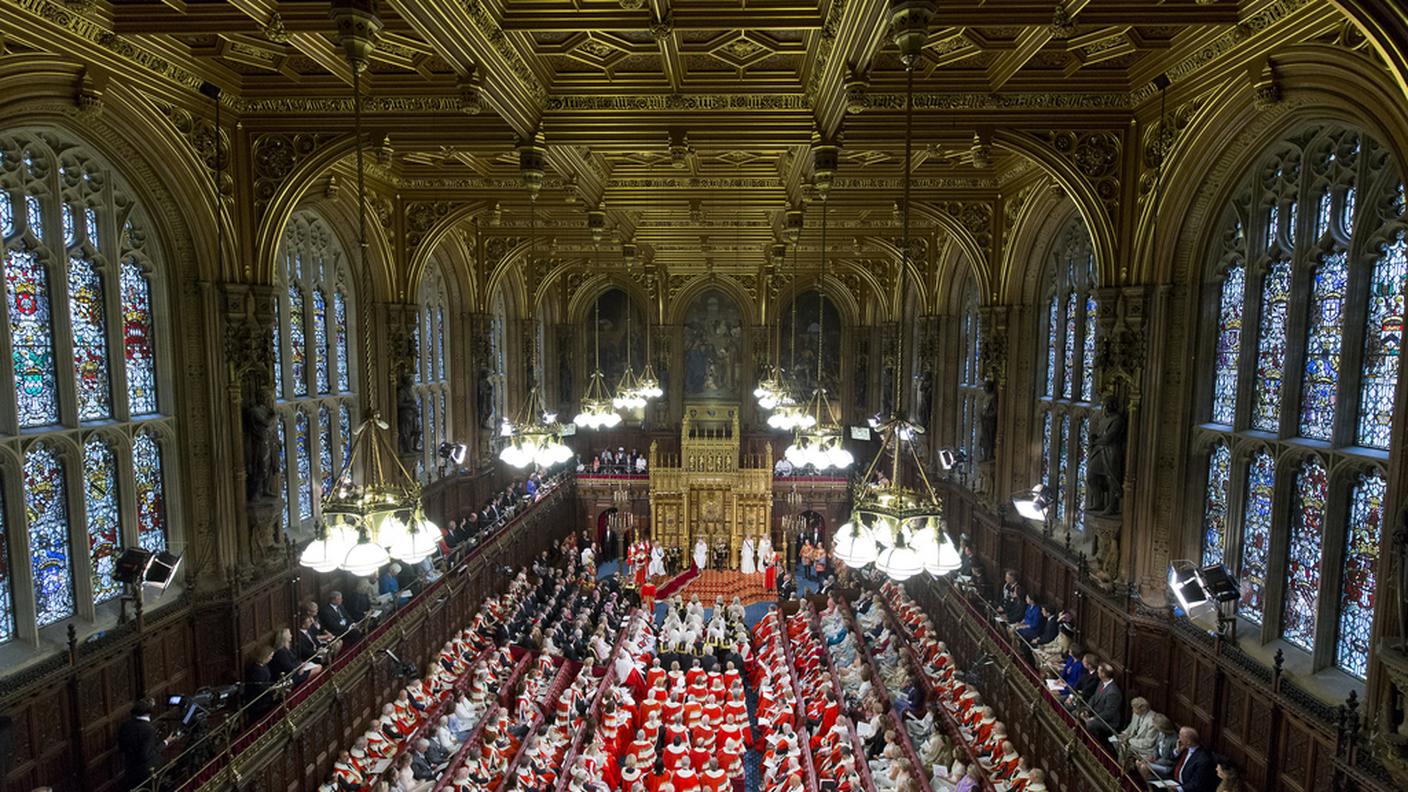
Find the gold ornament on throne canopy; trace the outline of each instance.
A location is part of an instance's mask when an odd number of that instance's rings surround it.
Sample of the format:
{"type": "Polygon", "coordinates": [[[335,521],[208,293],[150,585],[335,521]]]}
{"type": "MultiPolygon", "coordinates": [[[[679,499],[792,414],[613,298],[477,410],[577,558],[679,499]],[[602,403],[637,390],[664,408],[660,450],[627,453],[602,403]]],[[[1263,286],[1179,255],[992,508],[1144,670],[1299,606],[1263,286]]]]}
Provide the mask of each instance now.
{"type": "Polygon", "coordinates": [[[649,469],[652,510],[662,541],[679,546],[685,555],[692,554],[695,541],[702,538],[711,549],[721,542],[728,547],[729,563],[736,569],[744,535],[761,537],[770,528],[772,460],[770,446],[764,454],[744,456],[741,452],[738,403],[709,401],[686,403],[681,427],[679,456],[662,458],[653,453],[649,469]]]}

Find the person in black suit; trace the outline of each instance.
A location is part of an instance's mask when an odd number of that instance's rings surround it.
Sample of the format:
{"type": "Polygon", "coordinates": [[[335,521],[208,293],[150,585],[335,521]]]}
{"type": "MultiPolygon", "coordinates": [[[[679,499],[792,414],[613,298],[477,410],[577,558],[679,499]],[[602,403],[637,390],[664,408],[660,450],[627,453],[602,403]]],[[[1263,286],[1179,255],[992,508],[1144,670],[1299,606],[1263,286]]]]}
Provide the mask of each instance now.
{"type": "Polygon", "coordinates": [[[1098,665],[1096,690],[1086,699],[1091,715],[1086,721],[1086,726],[1098,740],[1104,740],[1113,735],[1118,727],[1123,707],[1123,695],[1113,678],[1113,667],[1108,663],[1102,663],[1098,665]]]}
{"type": "Polygon", "coordinates": [[[315,621],[311,615],[303,614],[299,619],[299,627],[294,636],[294,653],[298,660],[303,661],[313,660],[322,647],[315,621]]]}
{"type": "Polygon", "coordinates": [[[1179,792],[1215,792],[1218,783],[1216,775],[1216,760],[1209,750],[1200,745],[1199,736],[1196,730],[1190,727],[1183,727],[1179,733],[1179,744],[1180,750],[1177,755],[1171,777],[1178,785],[1179,792]]]}
{"type": "Polygon", "coordinates": [[[273,646],[265,645],[258,648],[246,670],[244,680],[244,700],[249,723],[253,723],[269,712],[274,706],[274,697],[269,692],[272,686],[273,676],[269,665],[275,654],[273,646]]]}
{"type": "Polygon", "coordinates": [[[118,751],[122,758],[124,771],[121,788],[126,791],[134,790],[147,781],[160,763],[165,742],[159,735],[150,721],[156,704],[152,698],[143,698],[134,703],[129,720],[123,723],[118,732],[118,751]]]}
{"type": "Polygon", "coordinates": [[[345,636],[345,642],[349,644],[360,640],[360,631],[354,628],[352,621],[343,606],[343,594],[339,591],[335,590],[330,593],[328,602],[319,609],[318,619],[325,630],[336,636],[345,636]]]}

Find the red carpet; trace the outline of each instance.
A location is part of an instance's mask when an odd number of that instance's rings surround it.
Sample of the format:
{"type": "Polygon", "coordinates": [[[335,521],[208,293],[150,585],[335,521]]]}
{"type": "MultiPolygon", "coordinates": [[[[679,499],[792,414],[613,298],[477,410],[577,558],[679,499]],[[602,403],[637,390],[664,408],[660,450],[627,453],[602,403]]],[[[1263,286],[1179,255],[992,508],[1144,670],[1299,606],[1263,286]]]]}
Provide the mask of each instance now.
{"type": "Polygon", "coordinates": [[[699,574],[697,568],[691,565],[688,569],[658,587],[656,598],[660,600],[666,599],[679,591],[693,580],[699,574]]]}
{"type": "Polygon", "coordinates": [[[745,575],[741,572],[728,570],[705,570],[686,581],[680,592],[687,599],[696,593],[705,605],[709,606],[716,596],[723,596],[726,603],[731,603],[733,597],[738,596],[744,605],[777,599],[775,592],[768,592],[764,587],[764,574],[745,575]]]}

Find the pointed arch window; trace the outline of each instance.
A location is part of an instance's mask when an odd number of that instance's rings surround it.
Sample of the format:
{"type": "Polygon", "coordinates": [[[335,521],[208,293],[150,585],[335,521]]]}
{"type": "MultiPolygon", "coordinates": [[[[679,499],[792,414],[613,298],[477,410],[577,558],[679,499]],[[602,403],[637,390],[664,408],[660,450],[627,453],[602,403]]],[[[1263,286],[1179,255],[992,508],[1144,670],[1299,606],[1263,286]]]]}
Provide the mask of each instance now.
{"type": "Polygon", "coordinates": [[[1056,499],[1052,509],[1054,528],[1083,532],[1086,526],[1087,482],[1091,422],[1099,417],[1095,377],[1098,301],[1095,295],[1094,256],[1089,236],[1081,218],[1074,214],[1058,235],[1046,268],[1047,289],[1044,333],[1046,344],[1044,397],[1037,401],[1042,423],[1041,481],[1049,486],[1056,499]]]}
{"type": "Polygon", "coordinates": [[[1244,586],[1239,614],[1261,629],[1250,633],[1264,642],[1280,638],[1318,663],[1364,679],[1370,665],[1375,582],[1387,485],[1380,471],[1403,428],[1393,426],[1408,266],[1402,172],[1388,149],[1359,130],[1336,122],[1305,124],[1259,154],[1221,215],[1225,239],[1208,259],[1202,315],[1211,319],[1199,334],[1208,361],[1200,422],[1194,429],[1212,449],[1204,482],[1202,557],[1207,564],[1219,560],[1211,545],[1218,533],[1225,537],[1227,562],[1244,586]],[[1246,477],[1225,485],[1228,470],[1246,470],[1246,477]],[[1234,449],[1248,445],[1254,439],[1256,451],[1241,456],[1234,449]],[[1337,608],[1337,618],[1319,618],[1337,608]]]}
{"type": "Polygon", "coordinates": [[[313,521],[321,514],[321,495],[329,491],[348,454],[344,449],[350,442],[350,432],[343,427],[343,413],[352,424],[357,388],[350,342],[356,320],[349,263],[336,235],[321,215],[309,209],[296,212],[285,227],[279,252],[280,288],[276,290],[273,356],[276,410],[281,416],[280,464],[289,459],[294,467],[286,477],[285,509],[284,530],[297,537],[311,535],[313,521]]]}
{"type": "Polygon", "coordinates": [[[63,129],[0,129],[0,270],[5,286],[0,354],[0,376],[10,375],[13,398],[0,399],[0,445],[19,466],[4,476],[3,500],[10,506],[0,517],[0,643],[21,637],[37,646],[46,627],[63,632],[62,622],[76,617],[85,620],[80,635],[115,622],[121,586],[113,579],[116,557],[140,538],[141,503],[128,503],[131,493],[141,496],[144,432],[170,429],[169,406],[161,399],[163,327],[158,319],[164,296],[160,249],[149,236],[145,209],[121,175],[63,129]],[[28,569],[25,586],[15,587],[14,568],[28,569]]]}
{"type": "Polygon", "coordinates": [[[438,263],[433,263],[426,271],[420,285],[418,319],[421,330],[419,336],[416,396],[422,412],[422,469],[424,477],[435,478],[445,472],[438,450],[441,443],[450,441],[452,420],[447,410],[449,381],[445,352],[449,330],[446,317],[449,304],[449,291],[444,274],[438,263]]]}
{"type": "Polygon", "coordinates": [[[140,431],[134,436],[133,451],[136,506],[139,546],[151,552],[156,553],[168,549],[164,477],[161,447],[149,431],[140,431]]]}
{"type": "MultiPolygon", "coordinates": [[[[960,372],[958,390],[960,404],[958,434],[958,446],[962,448],[968,461],[967,467],[962,469],[964,473],[970,472],[979,461],[978,426],[983,403],[984,389],[982,366],[982,330],[979,309],[979,298],[976,284],[970,279],[965,286],[960,322],[961,348],[960,372]]],[[[971,484],[976,484],[977,476],[967,475],[967,481],[971,484]]]]}

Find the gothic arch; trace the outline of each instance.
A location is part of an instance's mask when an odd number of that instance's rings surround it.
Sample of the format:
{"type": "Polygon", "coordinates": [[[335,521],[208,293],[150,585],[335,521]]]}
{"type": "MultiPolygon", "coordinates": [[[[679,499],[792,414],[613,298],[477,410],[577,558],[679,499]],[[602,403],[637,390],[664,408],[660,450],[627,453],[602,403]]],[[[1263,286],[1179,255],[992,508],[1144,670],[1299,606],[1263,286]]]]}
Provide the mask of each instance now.
{"type": "Polygon", "coordinates": [[[626,295],[633,308],[639,310],[642,317],[650,316],[650,296],[639,284],[608,274],[604,273],[590,277],[579,284],[569,299],[566,309],[566,321],[572,324],[582,324],[589,321],[589,315],[595,302],[600,296],[613,289],[622,291],[626,295]]]}
{"type": "MultiPolygon", "coordinates": [[[[251,282],[272,283],[276,278],[276,256],[284,228],[295,211],[306,202],[308,194],[320,176],[337,166],[344,158],[356,154],[356,141],[351,133],[330,139],[307,154],[305,158],[293,164],[289,171],[279,181],[279,187],[268,200],[256,229],[251,282]]],[[[355,205],[355,186],[350,190],[355,205]]],[[[377,224],[369,221],[368,228],[373,229],[377,224]]]]}
{"type": "MultiPolygon", "coordinates": [[[[1083,219],[1094,250],[1096,279],[1103,285],[1119,284],[1119,249],[1113,221],[1106,211],[1097,189],[1079,172],[1074,164],[1062,157],[1049,145],[1026,133],[1002,129],[993,131],[993,145],[1020,155],[1030,160],[1044,171],[1064,190],[1083,219]]],[[[1119,138],[1122,147],[1129,144],[1120,130],[1099,130],[1119,138]]]]}
{"type": "MultiPolygon", "coordinates": [[[[1052,249],[1059,235],[1080,212],[1065,196],[1052,196],[1037,209],[1037,201],[1028,202],[1031,210],[1020,213],[1010,246],[1012,267],[1006,274],[1001,303],[1011,305],[1028,304],[1035,305],[1043,299],[1043,282],[1052,249]]],[[[1103,286],[1100,271],[1096,263],[1096,286],[1103,286]]]]}
{"type": "Polygon", "coordinates": [[[818,290],[836,307],[844,326],[857,326],[864,320],[861,307],[854,295],[844,283],[830,274],[826,279],[819,284],[814,278],[801,282],[795,280],[781,289],[773,302],[777,307],[775,321],[781,322],[796,296],[803,295],[818,290]]]}
{"type": "Polygon", "coordinates": [[[700,294],[710,288],[715,287],[726,293],[737,305],[745,325],[757,325],[757,314],[755,301],[734,278],[724,275],[713,274],[693,277],[667,304],[666,324],[682,324],[689,309],[700,294]]]}
{"type": "MultiPolygon", "coordinates": [[[[951,245],[957,247],[968,261],[979,283],[987,294],[987,286],[993,279],[989,257],[992,253],[986,254],[973,233],[945,211],[926,204],[916,204],[916,210],[921,217],[925,217],[946,232],[947,240],[951,245]]],[[[936,299],[942,294],[936,290],[925,301],[925,305],[929,305],[929,299],[936,299]]],[[[930,265],[934,266],[936,262],[934,251],[930,253],[930,265]]]]}
{"type": "MultiPolygon", "coordinates": [[[[363,295],[364,285],[361,259],[356,234],[358,222],[356,193],[339,192],[335,198],[307,196],[295,205],[284,225],[299,211],[311,211],[323,218],[347,257],[347,266],[353,280],[353,287],[359,301],[365,300],[369,303],[382,300],[408,299],[406,294],[395,295],[393,289],[393,273],[395,263],[385,231],[369,216],[367,224],[368,239],[367,256],[371,279],[371,295],[363,295]]],[[[277,256],[280,247],[276,246],[273,254],[277,256]]]]}
{"type": "Polygon", "coordinates": [[[454,238],[454,233],[465,220],[472,218],[487,208],[487,201],[472,201],[457,205],[435,223],[423,236],[408,261],[407,288],[409,294],[414,294],[418,286],[419,280],[430,259],[446,240],[454,238]]]}
{"type": "Polygon", "coordinates": [[[1153,217],[1152,200],[1141,208],[1134,261],[1145,262],[1135,281],[1185,283],[1197,279],[1207,247],[1217,232],[1215,218],[1256,156],[1291,128],[1312,120],[1333,120],[1360,127],[1390,148],[1399,163],[1408,162],[1408,152],[1400,142],[1408,139],[1408,108],[1396,86],[1386,80],[1381,68],[1361,55],[1323,46],[1307,45],[1289,49],[1272,59],[1280,82],[1282,101],[1268,108],[1258,109],[1249,82],[1231,83],[1207,98],[1203,109],[1190,124],[1190,132],[1178,139],[1168,153],[1167,180],[1158,218],[1153,217]],[[1153,250],[1152,229],[1156,221],[1161,228],[1178,229],[1164,237],[1177,240],[1153,250]]]}

